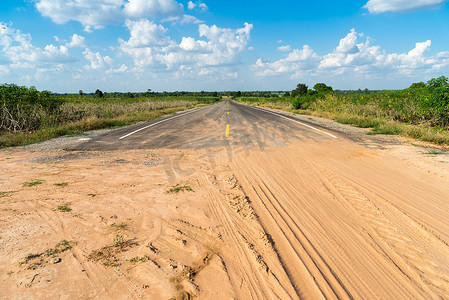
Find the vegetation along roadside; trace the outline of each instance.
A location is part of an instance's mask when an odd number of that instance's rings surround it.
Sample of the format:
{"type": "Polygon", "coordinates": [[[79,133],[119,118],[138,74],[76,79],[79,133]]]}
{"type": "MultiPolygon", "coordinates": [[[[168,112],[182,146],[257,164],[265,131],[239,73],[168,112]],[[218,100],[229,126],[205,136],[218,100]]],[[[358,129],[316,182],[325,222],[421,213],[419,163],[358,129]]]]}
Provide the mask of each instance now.
{"type": "Polygon", "coordinates": [[[155,93],[150,91],[143,93],[104,93],[99,90],[91,94],[85,94],[81,91],[75,95],[63,95],[53,94],[48,91],[39,91],[33,87],[18,86],[14,84],[1,84],[0,89],[0,148],[5,147],[29,144],[64,135],[78,134],[88,130],[117,127],[154,119],[183,110],[213,103],[220,99],[216,93],[155,93]]]}
{"type": "Polygon", "coordinates": [[[300,114],[311,115],[332,119],[340,123],[352,125],[363,128],[372,128],[367,134],[383,134],[398,135],[436,144],[445,147],[449,146],[449,79],[443,76],[438,78],[433,78],[426,83],[422,82],[412,84],[409,88],[401,90],[391,90],[372,91],[368,90],[348,91],[333,90],[333,88],[323,83],[317,83],[312,89],[308,89],[307,85],[301,83],[292,91],[277,97],[237,97],[236,100],[243,103],[268,107],[300,114]]]}
{"type": "Polygon", "coordinates": [[[104,93],[99,90],[91,94],[85,94],[81,91],[77,94],[60,95],[12,84],[0,84],[0,147],[23,145],[65,135],[78,134],[88,130],[117,127],[154,119],[183,110],[213,103],[221,99],[234,99],[243,103],[274,108],[300,114],[313,115],[332,119],[338,122],[364,128],[371,128],[368,134],[388,134],[404,136],[440,145],[445,147],[449,146],[449,79],[442,76],[425,82],[415,83],[403,90],[390,90],[372,91],[368,90],[346,91],[336,90],[323,83],[318,83],[311,89],[301,82],[292,92],[189,92],[157,93],[149,91],[144,93],[104,93]]]}

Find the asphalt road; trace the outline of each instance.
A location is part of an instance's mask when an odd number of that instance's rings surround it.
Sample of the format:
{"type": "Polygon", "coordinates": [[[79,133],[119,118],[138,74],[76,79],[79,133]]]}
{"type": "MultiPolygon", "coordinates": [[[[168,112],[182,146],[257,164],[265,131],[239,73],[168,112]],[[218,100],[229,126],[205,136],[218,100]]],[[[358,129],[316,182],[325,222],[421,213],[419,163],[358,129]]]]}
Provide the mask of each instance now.
{"type": "Polygon", "coordinates": [[[231,101],[225,101],[214,105],[194,110],[181,112],[175,115],[118,129],[85,142],[81,143],[75,147],[67,150],[102,150],[135,149],[159,149],[163,148],[176,149],[196,149],[225,146],[244,146],[252,148],[264,149],[266,147],[284,147],[294,140],[310,139],[316,141],[338,139],[337,134],[319,126],[298,120],[290,116],[255,107],[244,105],[231,101]]]}

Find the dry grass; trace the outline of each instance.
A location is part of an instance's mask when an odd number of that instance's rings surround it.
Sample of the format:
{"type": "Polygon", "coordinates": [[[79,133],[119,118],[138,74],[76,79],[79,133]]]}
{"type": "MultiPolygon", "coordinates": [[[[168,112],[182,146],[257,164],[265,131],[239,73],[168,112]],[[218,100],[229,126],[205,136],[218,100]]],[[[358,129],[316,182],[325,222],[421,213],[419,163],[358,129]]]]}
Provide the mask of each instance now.
{"type": "MultiPolygon", "coordinates": [[[[449,145],[449,132],[439,127],[433,127],[428,123],[410,125],[394,118],[398,118],[398,113],[392,110],[380,110],[379,107],[371,103],[364,104],[356,103],[342,103],[338,97],[333,95],[326,95],[326,98],[318,99],[306,110],[294,110],[288,100],[277,100],[263,99],[259,101],[241,101],[242,103],[281,110],[306,115],[321,117],[337,121],[339,123],[351,125],[362,128],[373,128],[368,134],[378,134],[397,135],[407,137],[426,142],[432,143],[446,149],[449,145]]],[[[406,108],[408,113],[412,114],[416,108],[410,103],[406,108]]]]}
{"type": "MultiPolygon", "coordinates": [[[[88,116],[80,120],[66,123],[51,127],[47,127],[34,131],[28,132],[8,133],[0,134],[0,148],[5,147],[10,147],[30,144],[66,135],[80,134],[86,131],[107,128],[112,128],[129,125],[139,122],[152,120],[190,108],[190,106],[181,106],[177,107],[164,108],[157,110],[143,111],[124,114],[109,118],[109,117],[88,116]]],[[[200,107],[204,105],[198,105],[194,107],[200,107]]]]}
{"type": "Polygon", "coordinates": [[[92,251],[88,258],[93,261],[97,262],[101,262],[104,266],[112,267],[116,267],[120,265],[120,261],[118,257],[117,257],[119,253],[126,251],[130,248],[134,246],[139,245],[133,240],[126,240],[123,235],[117,234],[114,237],[113,242],[109,245],[105,246],[100,249],[92,251]]]}

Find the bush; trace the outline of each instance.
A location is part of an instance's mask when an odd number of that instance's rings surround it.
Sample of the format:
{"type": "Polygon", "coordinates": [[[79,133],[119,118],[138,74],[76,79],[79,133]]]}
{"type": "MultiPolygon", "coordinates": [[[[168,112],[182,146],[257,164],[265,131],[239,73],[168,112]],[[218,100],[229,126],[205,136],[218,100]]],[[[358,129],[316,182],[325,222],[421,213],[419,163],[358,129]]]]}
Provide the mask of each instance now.
{"type": "Polygon", "coordinates": [[[308,109],[311,103],[313,103],[316,99],[316,97],[307,95],[308,96],[303,96],[301,97],[299,96],[295,98],[291,101],[292,107],[295,109],[308,109]]]}
{"type": "Polygon", "coordinates": [[[23,86],[18,86],[14,84],[4,84],[0,86],[0,130],[15,131],[13,132],[24,130],[34,130],[40,127],[41,123],[47,123],[52,122],[51,117],[51,112],[55,111],[63,102],[61,99],[55,99],[49,91],[37,91],[35,87],[28,88],[23,86]]]}
{"type": "Polygon", "coordinates": [[[430,93],[430,97],[425,98],[420,104],[421,109],[426,113],[427,117],[434,120],[434,125],[442,125],[443,127],[449,123],[449,85],[448,78],[441,76],[442,77],[432,79],[427,82],[426,87],[430,93]]]}
{"type": "Polygon", "coordinates": [[[426,84],[423,82],[416,82],[418,83],[414,83],[408,88],[413,89],[426,88],[426,84]]]}

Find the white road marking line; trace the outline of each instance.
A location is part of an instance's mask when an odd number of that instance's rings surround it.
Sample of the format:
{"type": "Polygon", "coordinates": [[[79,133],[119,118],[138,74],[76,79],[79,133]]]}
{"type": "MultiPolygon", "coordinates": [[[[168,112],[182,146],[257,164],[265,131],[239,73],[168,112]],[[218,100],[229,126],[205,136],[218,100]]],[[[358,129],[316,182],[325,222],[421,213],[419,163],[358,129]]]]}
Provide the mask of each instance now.
{"type": "Polygon", "coordinates": [[[191,113],[196,112],[203,109],[203,108],[195,110],[179,115],[176,115],[160,121],[149,125],[134,131],[119,138],[119,140],[123,139],[132,135],[136,133],[151,127],[167,121],[180,117],[187,115],[191,113]]]}
{"type": "Polygon", "coordinates": [[[272,114],[277,116],[288,120],[299,124],[317,131],[332,137],[332,138],[339,139],[336,136],[326,132],[314,127],[296,120],[291,119],[279,114],[266,110],[256,107],[252,107],[255,109],[257,109],[264,112],[272,114]]]}

